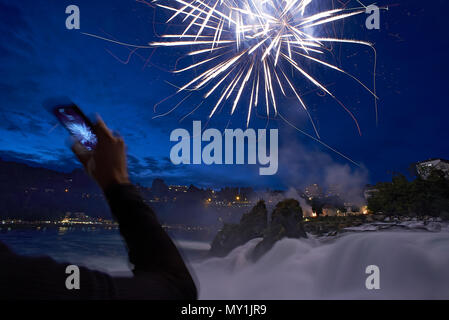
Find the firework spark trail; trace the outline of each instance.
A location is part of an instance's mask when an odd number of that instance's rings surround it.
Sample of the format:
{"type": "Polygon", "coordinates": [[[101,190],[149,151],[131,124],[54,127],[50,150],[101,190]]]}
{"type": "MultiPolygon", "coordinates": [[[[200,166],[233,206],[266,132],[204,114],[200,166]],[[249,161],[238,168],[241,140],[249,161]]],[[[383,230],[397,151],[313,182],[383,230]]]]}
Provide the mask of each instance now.
{"type": "Polygon", "coordinates": [[[256,108],[260,102],[259,93],[264,96],[267,118],[271,114],[278,115],[278,105],[279,95],[285,96],[291,91],[307,114],[319,139],[319,134],[306,105],[301,96],[300,90],[294,86],[293,77],[287,76],[286,68],[292,69],[315,86],[336,100],[351,116],[355,123],[360,134],[360,128],[355,117],[322,83],[307,72],[302,66],[300,59],[306,59],[349,76],[360,84],[377,99],[375,90],[371,90],[354,76],[321,58],[327,50],[325,43],[342,43],[374,47],[370,43],[356,40],[320,37],[313,36],[310,31],[312,27],[320,26],[366,12],[364,8],[334,9],[306,16],[307,8],[314,0],[154,0],[152,4],[173,12],[167,23],[179,17],[186,27],[178,34],[167,34],[162,36],[163,40],[148,44],[153,47],[194,47],[193,51],[188,52],[186,56],[199,56],[198,62],[174,71],[178,73],[193,69],[199,70],[204,68],[198,76],[179,88],[177,92],[186,91],[196,91],[211,88],[204,94],[205,99],[217,92],[219,97],[209,114],[209,118],[215,114],[218,108],[228,100],[232,100],[231,116],[235,111],[245,91],[249,92],[247,126],[249,126],[252,108],[256,108]]]}

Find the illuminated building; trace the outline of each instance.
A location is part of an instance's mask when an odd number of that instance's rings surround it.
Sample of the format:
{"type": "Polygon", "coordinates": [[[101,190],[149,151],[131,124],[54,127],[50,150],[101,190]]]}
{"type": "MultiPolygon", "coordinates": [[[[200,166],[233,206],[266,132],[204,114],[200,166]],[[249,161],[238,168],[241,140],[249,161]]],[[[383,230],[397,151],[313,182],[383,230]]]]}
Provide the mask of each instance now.
{"type": "Polygon", "coordinates": [[[307,187],[306,188],[304,192],[306,195],[310,200],[314,198],[319,198],[323,196],[323,191],[321,187],[317,184],[313,184],[307,187]]]}

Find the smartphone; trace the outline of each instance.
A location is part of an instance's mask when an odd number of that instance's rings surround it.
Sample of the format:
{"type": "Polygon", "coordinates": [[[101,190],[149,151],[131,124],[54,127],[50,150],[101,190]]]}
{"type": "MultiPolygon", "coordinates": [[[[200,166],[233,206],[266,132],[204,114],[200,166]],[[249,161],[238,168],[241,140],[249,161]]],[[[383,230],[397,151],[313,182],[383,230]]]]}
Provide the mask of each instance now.
{"type": "Polygon", "coordinates": [[[71,135],[85,147],[88,151],[94,150],[97,144],[97,137],[94,132],[92,122],[84,114],[74,103],[69,105],[58,105],[52,108],[53,113],[63,126],[68,130],[71,135]]]}

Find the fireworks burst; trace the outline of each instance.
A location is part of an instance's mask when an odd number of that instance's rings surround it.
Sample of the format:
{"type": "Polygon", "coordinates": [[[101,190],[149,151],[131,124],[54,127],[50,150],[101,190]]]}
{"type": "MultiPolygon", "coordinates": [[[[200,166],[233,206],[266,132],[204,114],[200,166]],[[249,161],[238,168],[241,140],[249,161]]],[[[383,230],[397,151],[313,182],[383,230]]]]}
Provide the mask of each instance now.
{"type": "MultiPolygon", "coordinates": [[[[375,86],[376,62],[374,64],[374,84],[372,90],[354,76],[332,63],[325,61],[326,53],[331,52],[329,47],[334,43],[366,46],[372,49],[376,60],[376,52],[372,44],[368,42],[338,37],[316,36],[319,30],[325,26],[366,12],[366,7],[359,1],[361,7],[348,8],[346,3],[344,8],[312,12],[312,5],[321,0],[154,0],[150,3],[145,0],[135,0],[151,7],[156,6],[173,13],[166,23],[179,28],[179,32],[161,35],[161,40],[144,45],[135,45],[83,32],[83,34],[127,47],[131,52],[126,63],[137,50],[164,47],[186,47],[186,56],[195,61],[184,68],[174,70],[178,75],[185,72],[196,74],[192,80],[178,88],[178,93],[184,92],[203,91],[205,100],[212,96],[217,97],[212,106],[209,115],[209,119],[228,101],[232,102],[231,116],[239,105],[245,105],[247,109],[246,123],[248,127],[253,110],[263,105],[268,119],[272,115],[277,116],[298,131],[355,164],[359,165],[351,159],[322,141],[303,97],[305,93],[303,88],[298,88],[297,79],[303,78],[319,90],[333,98],[351,117],[361,133],[357,120],[351,112],[322,82],[311,75],[306,68],[307,61],[341,73],[351,78],[368,91],[374,98],[377,122],[377,99],[375,86]],[[314,129],[315,137],[297,127],[278,112],[278,102],[284,96],[294,96],[300,106],[307,114],[314,129]]],[[[187,95],[174,108],[160,116],[166,115],[174,110],[191,95],[187,95]]],[[[193,113],[204,101],[187,115],[193,113]]]]}
{"type": "Polygon", "coordinates": [[[161,41],[150,43],[153,47],[189,47],[187,56],[196,57],[198,61],[173,72],[178,73],[201,69],[200,74],[179,88],[178,92],[205,90],[204,99],[218,93],[218,99],[211,109],[209,117],[213,116],[221,105],[228,101],[232,101],[231,116],[239,104],[247,105],[247,127],[249,124],[253,108],[257,108],[264,99],[267,117],[278,114],[278,101],[281,96],[294,95],[302,108],[306,111],[318,137],[319,135],[299,88],[294,85],[294,77],[298,75],[304,78],[316,87],[333,98],[351,115],[360,133],[360,128],[354,116],[320,81],[309,74],[303,65],[305,60],[311,61],[349,76],[359,83],[377,99],[376,94],[355,77],[333,64],[326,62],[323,57],[329,43],[342,43],[374,47],[370,43],[351,39],[320,37],[313,36],[313,28],[364,13],[365,8],[335,9],[307,15],[311,0],[154,0],[154,4],[173,13],[166,23],[170,23],[177,19],[182,21],[183,28],[179,34],[164,34],[161,41]],[[242,99],[244,92],[249,93],[249,99],[242,99]]]}

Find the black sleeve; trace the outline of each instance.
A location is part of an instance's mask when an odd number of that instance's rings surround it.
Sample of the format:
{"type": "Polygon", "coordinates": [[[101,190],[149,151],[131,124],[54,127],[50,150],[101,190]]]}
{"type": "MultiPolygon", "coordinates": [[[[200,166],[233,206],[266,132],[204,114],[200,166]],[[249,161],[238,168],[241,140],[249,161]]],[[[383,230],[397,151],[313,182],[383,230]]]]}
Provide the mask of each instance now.
{"type": "Polygon", "coordinates": [[[129,252],[129,260],[134,266],[132,278],[116,278],[114,282],[118,298],[149,299],[197,299],[197,291],[194,282],[175,245],[161,226],[151,208],[145,204],[138,190],[131,184],[110,186],[105,192],[105,194],[113,214],[119,224],[121,234],[126,242],[129,252]]]}

